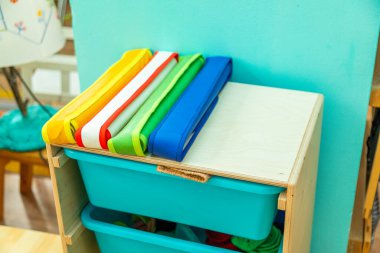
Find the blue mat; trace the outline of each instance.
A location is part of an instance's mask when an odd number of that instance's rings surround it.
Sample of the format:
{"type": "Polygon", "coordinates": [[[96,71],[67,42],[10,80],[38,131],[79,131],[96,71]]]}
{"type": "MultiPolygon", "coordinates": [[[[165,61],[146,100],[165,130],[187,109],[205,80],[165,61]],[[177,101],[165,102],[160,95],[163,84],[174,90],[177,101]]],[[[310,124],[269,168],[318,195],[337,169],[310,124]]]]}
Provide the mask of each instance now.
{"type": "Polygon", "coordinates": [[[232,68],[232,62],[231,58],[225,57],[208,57],[204,66],[165,117],[153,132],[150,137],[148,147],[149,152],[155,155],[178,161],[182,161],[200,131],[211,113],[217,102],[219,93],[231,76],[232,68]]]}

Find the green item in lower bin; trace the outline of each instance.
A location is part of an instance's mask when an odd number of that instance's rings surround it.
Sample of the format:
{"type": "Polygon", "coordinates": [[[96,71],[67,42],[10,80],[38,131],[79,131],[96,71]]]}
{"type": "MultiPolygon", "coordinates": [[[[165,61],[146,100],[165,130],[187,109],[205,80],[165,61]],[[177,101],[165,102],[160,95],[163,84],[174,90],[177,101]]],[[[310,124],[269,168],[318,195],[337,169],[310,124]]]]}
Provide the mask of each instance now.
{"type": "Polygon", "coordinates": [[[250,253],[277,253],[281,244],[282,236],[281,232],[277,227],[273,226],[269,235],[266,239],[260,240],[252,240],[244,238],[238,237],[233,237],[231,238],[231,242],[237,247],[245,252],[250,253]]]}
{"type": "Polygon", "coordinates": [[[282,235],[280,231],[275,227],[272,228],[272,229],[273,233],[270,233],[270,234],[266,240],[265,242],[269,242],[262,244],[259,248],[260,252],[273,252],[277,253],[282,240],[282,235]],[[274,228],[275,230],[274,232],[273,230],[274,228]]]}
{"type": "Polygon", "coordinates": [[[146,224],[152,219],[152,218],[140,215],[138,215],[134,214],[133,216],[132,214],[132,221],[133,223],[138,221],[140,220],[146,224]]]}
{"type": "Polygon", "coordinates": [[[128,225],[124,222],[120,221],[116,221],[112,224],[119,226],[128,227],[128,225]]]}
{"type": "Polygon", "coordinates": [[[152,132],[165,116],[180,96],[197,74],[204,64],[204,58],[199,54],[184,56],[180,57],[179,62],[164,79],[127,124],[119,133],[108,141],[108,147],[111,152],[130,155],[144,156],[146,151],[149,137],[152,132]]]}
{"type": "Polygon", "coordinates": [[[156,220],[153,218],[148,217],[140,215],[133,214],[132,217],[132,219],[133,227],[137,229],[144,230],[148,232],[156,232],[156,220]],[[143,226],[141,225],[144,224],[143,226]]]}

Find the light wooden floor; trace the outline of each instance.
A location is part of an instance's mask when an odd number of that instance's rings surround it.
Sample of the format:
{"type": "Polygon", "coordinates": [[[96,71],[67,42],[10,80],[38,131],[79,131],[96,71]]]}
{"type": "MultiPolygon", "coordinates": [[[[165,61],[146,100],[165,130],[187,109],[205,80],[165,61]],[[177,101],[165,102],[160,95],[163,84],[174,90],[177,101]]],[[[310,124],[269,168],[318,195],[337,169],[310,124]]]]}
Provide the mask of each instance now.
{"type": "Polygon", "coordinates": [[[58,233],[58,228],[54,204],[52,188],[50,178],[46,177],[34,177],[33,182],[32,193],[27,195],[21,195],[19,192],[19,174],[6,173],[5,178],[5,208],[4,221],[0,222],[0,225],[4,225],[53,233],[58,233]]]}
{"type": "Polygon", "coordinates": [[[0,226],[0,252],[3,253],[63,253],[63,250],[60,236],[55,234],[47,233],[36,231],[28,230],[6,226],[0,226]]]}

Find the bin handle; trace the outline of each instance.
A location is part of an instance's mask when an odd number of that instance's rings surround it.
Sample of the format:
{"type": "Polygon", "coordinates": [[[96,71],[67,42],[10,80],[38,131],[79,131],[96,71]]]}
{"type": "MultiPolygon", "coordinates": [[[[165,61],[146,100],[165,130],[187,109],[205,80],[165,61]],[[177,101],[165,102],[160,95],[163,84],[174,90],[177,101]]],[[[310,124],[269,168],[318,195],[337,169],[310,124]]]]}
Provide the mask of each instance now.
{"type": "Polygon", "coordinates": [[[202,183],[206,183],[211,177],[210,175],[203,173],[191,171],[180,169],[165,167],[167,166],[158,165],[157,167],[157,171],[163,173],[172,175],[202,183]]]}

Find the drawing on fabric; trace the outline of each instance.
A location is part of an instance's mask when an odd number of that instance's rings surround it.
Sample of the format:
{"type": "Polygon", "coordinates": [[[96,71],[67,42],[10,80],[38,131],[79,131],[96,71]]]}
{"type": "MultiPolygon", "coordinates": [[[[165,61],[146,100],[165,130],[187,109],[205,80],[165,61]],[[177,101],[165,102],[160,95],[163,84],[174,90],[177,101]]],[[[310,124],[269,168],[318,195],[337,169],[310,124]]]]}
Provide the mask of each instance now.
{"type": "Polygon", "coordinates": [[[10,33],[34,44],[42,44],[51,21],[54,17],[59,18],[54,13],[56,10],[51,0],[36,0],[35,5],[31,9],[30,2],[26,1],[10,0],[2,0],[0,3],[0,33],[10,33]]]}

